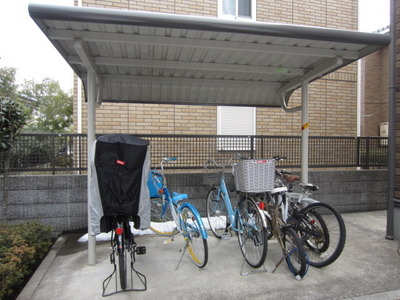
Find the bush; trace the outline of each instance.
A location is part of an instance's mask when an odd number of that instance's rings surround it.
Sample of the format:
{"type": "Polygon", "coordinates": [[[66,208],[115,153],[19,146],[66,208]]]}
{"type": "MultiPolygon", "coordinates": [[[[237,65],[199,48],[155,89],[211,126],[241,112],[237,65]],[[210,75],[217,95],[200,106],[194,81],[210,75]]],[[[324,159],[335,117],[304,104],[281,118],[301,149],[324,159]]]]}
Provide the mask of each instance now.
{"type": "Polygon", "coordinates": [[[39,263],[49,250],[52,244],[51,237],[51,227],[42,225],[37,222],[29,222],[25,224],[14,225],[6,224],[0,224],[0,300],[9,295],[24,282],[24,279],[32,273],[37,263],[39,263]]]}

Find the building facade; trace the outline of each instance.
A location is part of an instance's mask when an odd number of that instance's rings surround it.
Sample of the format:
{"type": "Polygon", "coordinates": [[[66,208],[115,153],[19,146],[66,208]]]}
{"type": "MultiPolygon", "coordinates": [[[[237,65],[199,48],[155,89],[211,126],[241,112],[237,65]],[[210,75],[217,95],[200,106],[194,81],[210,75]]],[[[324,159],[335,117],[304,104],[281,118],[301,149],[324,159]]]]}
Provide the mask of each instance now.
{"type": "MultiPolygon", "coordinates": [[[[169,105],[113,103],[103,103],[96,111],[96,133],[163,134],[235,134],[274,135],[299,135],[301,131],[301,112],[287,113],[280,108],[245,108],[247,114],[239,113],[246,120],[237,122],[228,132],[224,126],[227,116],[235,116],[231,109],[212,106],[169,105]],[[243,129],[243,122],[251,123],[243,129]]],[[[75,5],[94,7],[143,11],[225,18],[248,19],[265,22],[280,23],[326,27],[350,30],[357,30],[358,16],[358,0],[236,0],[231,1],[215,0],[148,0],[144,1],[118,0],[83,0],[75,1],[75,5]]],[[[310,124],[310,134],[322,136],[355,136],[357,132],[357,64],[351,64],[310,84],[309,90],[310,124]]],[[[84,100],[78,100],[79,91],[77,78],[75,79],[74,92],[74,124],[76,132],[86,133],[87,108],[84,100]]],[[[292,95],[290,102],[293,107],[300,102],[300,90],[292,95]]]]}
{"type": "Polygon", "coordinates": [[[389,79],[389,47],[386,47],[373,53],[361,60],[361,77],[360,100],[360,135],[363,136],[387,136],[387,129],[385,132],[388,122],[389,79]]]}

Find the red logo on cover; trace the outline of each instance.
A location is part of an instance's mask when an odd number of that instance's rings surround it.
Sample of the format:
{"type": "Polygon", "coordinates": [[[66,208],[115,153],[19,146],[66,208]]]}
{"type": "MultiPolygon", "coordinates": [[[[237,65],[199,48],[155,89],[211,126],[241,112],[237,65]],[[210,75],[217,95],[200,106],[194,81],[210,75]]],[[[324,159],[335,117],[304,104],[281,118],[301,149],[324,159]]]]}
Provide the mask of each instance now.
{"type": "Polygon", "coordinates": [[[125,165],[126,163],[125,162],[121,160],[117,160],[116,163],[120,165],[125,165]]]}
{"type": "Polygon", "coordinates": [[[254,163],[266,163],[269,161],[267,160],[258,160],[254,161],[254,163]]]}

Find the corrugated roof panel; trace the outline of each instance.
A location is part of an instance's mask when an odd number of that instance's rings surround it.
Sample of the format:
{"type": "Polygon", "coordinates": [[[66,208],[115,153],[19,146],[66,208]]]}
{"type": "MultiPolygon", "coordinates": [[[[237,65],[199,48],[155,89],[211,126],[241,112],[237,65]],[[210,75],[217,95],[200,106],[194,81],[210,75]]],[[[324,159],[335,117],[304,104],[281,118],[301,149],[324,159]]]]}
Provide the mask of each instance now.
{"type": "Polygon", "coordinates": [[[227,105],[280,106],[283,98],[299,86],[305,75],[310,80],[314,80],[334,70],[352,62],[388,44],[391,38],[380,35],[360,33],[340,30],[258,22],[242,22],[212,18],[92,8],[37,5],[30,5],[29,9],[32,17],[38,25],[86,85],[88,68],[94,68],[101,85],[103,101],[227,105]]]}

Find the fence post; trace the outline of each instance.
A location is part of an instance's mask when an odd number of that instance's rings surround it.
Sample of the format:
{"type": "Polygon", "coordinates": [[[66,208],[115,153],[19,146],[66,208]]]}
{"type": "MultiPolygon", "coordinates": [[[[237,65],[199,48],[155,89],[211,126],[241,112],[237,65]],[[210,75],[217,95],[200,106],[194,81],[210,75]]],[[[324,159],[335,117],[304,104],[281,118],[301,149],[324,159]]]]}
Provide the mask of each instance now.
{"type": "Polygon", "coordinates": [[[370,136],[366,137],[366,169],[369,169],[370,163],[369,164],[370,160],[370,148],[369,150],[370,146],[370,137],[368,137],[370,136]]]}
{"type": "Polygon", "coordinates": [[[52,133],[54,134],[50,135],[51,141],[51,159],[52,171],[52,175],[55,175],[55,144],[56,135],[58,134],[52,133]]]}
{"type": "Polygon", "coordinates": [[[251,153],[250,158],[253,159],[254,159],[254,136],[250,136],[250,149],[251,153]]]}
{"type": "Polygon", "coordinates": [[[360,151],[361,151],[360,147],[361,139],[360,137],[356,137],[356,166],[359,167],[361,166],[361,160],[360,151]]]}
{"type": "Polygon", "coordinates": [[[260,157],[265,157],[264,150],[264,143],[265,139],[262,135],[260,138],[260,143],[261,147],[260,151],[261,151],[260,157]]]}
{"type": "Polygon", "coordinates": [[[79,145],[78,150],[79,148],[79,174],[82,174],[82,147],[83,149],[82,144],[82,137],[80,134],[78,137],[79,145]]]}

